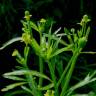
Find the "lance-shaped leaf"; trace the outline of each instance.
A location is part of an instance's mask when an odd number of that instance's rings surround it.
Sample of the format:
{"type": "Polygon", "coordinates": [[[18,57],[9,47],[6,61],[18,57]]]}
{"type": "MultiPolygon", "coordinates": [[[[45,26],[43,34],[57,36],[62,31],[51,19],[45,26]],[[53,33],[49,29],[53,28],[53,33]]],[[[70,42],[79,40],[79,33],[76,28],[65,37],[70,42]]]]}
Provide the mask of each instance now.
{"type": "Polygon", "coordinates": [[[38,26],[33,22],[30,22],[31,27],[38,32],[39,32],[38,26]]]}
{"type": "Polygon", "coordinates": [[[33,71],[29,70],[18,70],[20,71],[16,70],[18,71],[9,72],[2,75],[6,78],[10,77],[9,78],[11,77],[9,76],[16,76],[25,75],[29,74],[34,76],[43,78],[48,80],[52,82],[50,78],[47,76],[39,72],[35,71],[31,70],[33,71]]]}
{"type": "Polygon", "coordinates": [[[22,41],[22,38],[21,37],[17,37],[15,38],[14,38],[8,41],[1,46],[3,47],[0,47],[0,50],[2,50],[11,44],[17,41],[22,41]]]}
{"type": "Polygon", "coordinates": [[[96,78],[95,77],[93,78],[94,75],[96,75],[96,71],[94,72],[90,75],[89,74],[85,77],[86,78],[75,85],[70,88],[68,92],[69,95],[68,96],[70,96],[71,93],[75,90],[86,85],[95,81],[96,81],[96,78]]]}
{"type": "Polygon", "coordinates": [[[0,90],[3,91],[7,91],[15,88],[16,87],[26,84],[26,82],[21,82],[17,83],[11,84],[0,90]]]}
{"type": "Polygon", "coordinates": [[[67,46],[69,47],[60,48],[62,49],[57,49],[56,52],[55,52],[49,57],[51,58],[65,51],[67,51],[73,46],[71,45],[67,46]]]}
{"type": "Polygon", "coordinates": [[[54,87],[54,84],[52,83],[45,86],[41,87],[38,87],[38,90],[48,90],[54,87]]]}
{"type": "Polygon", "coordinates": [[[22,89],[29,93],[33,95],[32,91],[28,88],[25,86],[21,86],[22,89]]]}
{"type": "Polygon", "coordinates": [[[8,75],[4,76],[6,78],[17,81],[27,81],[23,78],[11,75],[6,76],[8,75]]]}

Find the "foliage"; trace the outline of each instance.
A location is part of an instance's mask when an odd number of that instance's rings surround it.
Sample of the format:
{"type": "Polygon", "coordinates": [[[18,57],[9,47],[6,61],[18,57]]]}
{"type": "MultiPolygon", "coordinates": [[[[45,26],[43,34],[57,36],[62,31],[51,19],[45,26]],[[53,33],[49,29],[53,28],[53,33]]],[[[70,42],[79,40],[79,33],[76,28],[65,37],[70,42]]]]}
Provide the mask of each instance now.
{"type": "MultiPolygon", "coordinates": [[[[82,80],[76,84],[74,85],[70,85],[70,81],[75,67],[76,61],[77,61],[79,56],[82,52],[82,51],[86,44],[88,40],[88,36],[90,31],[90,27],[87,25],[90,20],[87,15],[84,15],[80,23],[78,23],[80,26],[81,27],[77,30],[73,28],[70,30],[69,30],[66,28],[64,28],[64,33],[59,33],[60,30],[61,32],[61,28],[59,28],[54,32],[52,32],[53,24],[53,22],[50,23],[50,27],[45,25],[47,25],[47,20],[43,19],[37,22],[36,23],[31,20],[31,16],[33,15],[30,15],[29,11],[25,11],[25,13],[24,20],[21,20],[23,26],[22,30],[23,32],[21,37],[14,38],[8,42],[4,44],[4,46],[0,48],[0,50],[4,49],[7,46],[13,43],[13,42],[20,41],[24,42],[25,46],[24,47],[23,54],[20,53],[18,49],[15,49],[12,54],[12,56],[15,56],[17,61],[19,65],[12,72],[8,72],[2,75],[4,77],[12,80],[16,82],[15,83],[8,85],[0,91],[9,91],[10,91],[10,95],[10,96],[14,96],[14,95],[19,93],[23,95],[22,90],[26,91],[27,96],[73,96],[77,96],[77,94],[74,94],[76,89],[80,88],[90,83],[95,81],[96,79],[95,74],[96,76],[96,71],[93,72],[88,74],[85,78],[86,79],[82,80]],[[33,53],[32,53],[36,58],[35,65],[37,68],[37,70],[34,70],[34,66],[32,64],[32,70],[28,65],[31,51],[33,51],[33,53]],[[34,36],[34,35],[33,31],[37,32],[39,35],[40,41],[39,39],[39,43],[34,36]],[[65,54],[68,52],[70,52],[70,58],[68,58],[65,54]],[[10,90],[12,90],[17,87],[21,88],[12,92],[10,90]],[[64,56],[64,60],[60,58],[64,56]],[[61,37],[67,38],[67,40],[66,40],[61,37]],[[60,75],[56,75],[57,72],[60,75]],[[45,30],[48,29],[49,27],[49,30],[45,30]],[[39,62],[36,61],[39,60],[39,62]],[[39,67],[39,71],[38,69],[39,67]]],[[[91,96],[89,95],[84,95],[87,96],[91,96]]],[[[95,94],[94,92],[91,94],[95,94]]]]}

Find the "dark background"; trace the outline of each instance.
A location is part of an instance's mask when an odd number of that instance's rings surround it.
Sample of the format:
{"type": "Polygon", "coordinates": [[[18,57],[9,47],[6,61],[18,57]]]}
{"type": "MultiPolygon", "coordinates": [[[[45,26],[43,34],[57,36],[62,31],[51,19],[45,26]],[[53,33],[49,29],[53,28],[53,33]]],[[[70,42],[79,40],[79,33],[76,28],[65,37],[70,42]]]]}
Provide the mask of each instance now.
{"type": "MultiPolygon", "coordinates": [[[[88,15],[91,19],[90,25],[91,27],[91,32],[90,32],[88,44],[86,45],[85,50],[96,51],[96,0],[0,0],[0,45],[1,47],[3,43],[11,39],[12,38],[19,36],[21,36],[22,32],[21,27],[22,29],[22,25],[20,21],[24,16],[24,12],[25,10],[29,10],[32,15],[32,19],[36,20],[36,21],[42,18],[51,18],[55,20],[56,21],[55,26],[56,24],[56,29],[60,27],[68,27],[68,28],[72,27],[76,27],[76,23],[80,22],[81,19],[84,14],[88,14],[88,15]]],[[[15,60],[14,59],[11,55],[13,51],[15,48],[20,49],[22,49],[22,43],[17,42],[9,46],[5,49],[1,51],[0,52],[0,88],[1,88],[8,83],[5,79],[3,79],[1,75],[6,72],[11,71],[11,70],[16,64],[15,60]]],[[[87,62],[95,63],[95,60],[96,56],[90,55],[92,56],[87,55],[89,56],[86,56],[89,61],[87,62]]]]}

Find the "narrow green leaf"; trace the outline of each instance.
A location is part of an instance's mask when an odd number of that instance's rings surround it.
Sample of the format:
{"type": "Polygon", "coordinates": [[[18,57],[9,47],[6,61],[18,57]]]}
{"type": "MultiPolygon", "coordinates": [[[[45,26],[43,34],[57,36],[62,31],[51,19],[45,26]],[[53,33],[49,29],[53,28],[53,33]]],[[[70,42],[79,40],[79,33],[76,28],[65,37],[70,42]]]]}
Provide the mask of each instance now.
{"type": "Polygon", "coordinates": [[[2,75],[6,78],[7,76],[7,79],[9,75],[9,79],[11,75],[12,76],[17,75],[15,76],[21,75],[25,75],[30,74],[34,76],[40,77],[48,80],[52,82],[50,78],[49,77],[45,75],[40,73],[40,72],[35,71],[31,70],[33,71],[25,70],[21,70],[17,71],[19,70],[13,72],[9,72],[2,75]]]}
{"type": "MultiPolygon", "coordinates": [[[[50,38],[57,41],[58,39],[59,38],[53,35],[50,35],[50,38]]],[[[62,44],[66,46],[68,45],[65,41],[61,39],[60,42],[60,44],[62,44]]],[[[49,34],[45,34],[44,32],[44,36],[47,37],[49,37],[49,34]]]]}
{"type": "Polygon", "coordinates": [[[31,27],[38,32],[39,32],[37,25],[33,22],[30,22],[31,27]]]}
{"type": "Polygon", "coordinates": [[[28,88],[25,86],[21,86],[22,89],[29,93],[33,95],[32,91],[28,88]]]}
{"type": "Polygon", "coordinates": [[[24,51],[24,57],[27,58],[29,50],[29,47],[27,46],[25,46],[24,51]]]}
{"type": "Polygon", "coordinates": [[[59,37],[57,41],[54,43],[53,47],[53,51],[57,49],[60,41],[61,39],[61,37],[59,37]]]}
{"type": "Polygon", "coordinates": [[[68,35],[66,35],[68,39],[70,44],[74,43],[73,42],[71,35],[68,29],[66,28],[64,28],[64,32],[68,35]]]}
{"type": "Polygon", "coordinates": [[[17,37],[15,38],[14,38],[10,40],[5,43],[4,43],[2,47],[0,47],[0,50],[2,50],[11,44],[17,41],[22,41],[22,37],[17,37]]]}
{"type": "Polygon", "coordinates": [[[88,27],[86,31],[86,36],[88,39],[88,36],[90,32],[90,27],[88,27]]]}
{"type": "Polygon", "coordinates": [[[61,29],[61,27],[57,29],[54,33],[56,35],[61,29]]]}
{"type": "Polygon", "coordinates": [[[27,94],[29,96],[27,92],[23,90],[16,90],[14,91],[9,91],[3,95],[6,96],[14,96],[18,94],[19,95],[23,94],[27,94]]]}
{"type": "Polygon", "coordinates": [[[15,88],[16,87],[26,84],[26,82],[21,82],[17,83],[11,84],[0,90],[3,91],[7,91],[15,88]]]}
{"type": "Polygon", "coordinates": [[[24,81],[26,80],[20,77],[14,76],[12,76],[8,75],[7,77],[7,75],[5,76],[3,77],[13,80],[20,81],[24,81]]]}
{"type": "Polygon", "coordinates": [[[52,41],[51,37],[52,33],[51,35],[52,31],[52,27],[53,23],[52,22],[48,33],[48,48],[51,44],[51,39],[52,41]]]}
{"type": "Polygon", "coordinates": [[[43,87],[38,87],[38,90],[48,90],[54,87],[54,84],[52,83],[50,84],[49,84],[43,87]]]}
{"type": "Polygon", "coordinates": [[[94,78],[92,77],[96,74],[96,70],[94,73],[90,75],[89,74],[85,77],[86,78],[75,85],[70,88],[69,91],[70,93],[71,91],[71,93],[75,90],[88,84],[92,82],[96,81],[96,78],[94,78]]]}
{"type": "Polygon", "coordinates": [[[52,53],[54,54],[49,57],[51,58],[65,51],[68,51],[72,46],[73,45],[69,45],[69,46],[64,48],[58,49],[57,50],[55,53],[52,53]]]}

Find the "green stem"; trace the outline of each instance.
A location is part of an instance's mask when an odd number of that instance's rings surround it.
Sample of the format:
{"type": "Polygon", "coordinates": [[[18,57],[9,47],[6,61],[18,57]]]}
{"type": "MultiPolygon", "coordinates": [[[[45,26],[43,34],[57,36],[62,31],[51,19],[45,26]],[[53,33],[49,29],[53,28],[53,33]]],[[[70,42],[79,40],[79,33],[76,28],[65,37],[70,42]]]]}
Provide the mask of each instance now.
{"type": "MultiPolygon", "coordinates": [[[[37,90],[36,86],[37,86],[34,80],[34,78],[30,73],[26,75],[26,78],[28,82],[29,86],[32,91],[32,92],[34,95],[35,96],[41,96],[39,92],[37,90]]],[[[27,58],[28,60],[27,56],[28,57],[27,55],[25,58],[24,66],[26,70],[30,70],[29,69],[27,65],[27,60],[28,62],[27,58]]],[[[28,52],[28,54],[30,50],[29,48],[28,52]]]]}
{"type": "MultiPolygon", "coordinates": [[[[43,59],[40,55],[39,57],[39,65],[40,63],[39,67],[40,69],[39,68],[41,75],[43,72],[43,60],[41,59],[43,59]]],[[[39,86],[41,87],[43,82],[43,78],[40,77],[39,80],[39,86]]],[[[41,45],[42,43],[42,32],[39,32],[40,38],[40,46],[43,46],[41,45]]]]}
{"type": "MultiPolygon", "coordinates": [[[[39,65],[40,70],[39,68],[41,75],[43,72],[43,61],[41,57],[39,57],[39,61],[40,67],[39,65]]],[[[39,80],[39,86],[41,87],[43,82],[43,78],[40,77],[39,80]]]]}
{"type": "Polygon", "coordinates": [[[29,32],[29,33],[32,37],[32,29],[31,28],[30,21],[27,21],[29,32]]]}
{"type": "Polygon", "coordinates": [[[55,96],[59,96],[58,88],[56,86],[56,77],[54,71],[54,69],[50,61],[48,61],[48,65],[51,75],[54,85],[55,91],[55,96]]]}
{"type": "Polygon", "coordinates": [[[58,88],[60,84],[64,78],[64,77],[66,74],[69,68],[72,61],[74,57],[72,55],[72,57],[68,64],[64,70],[56,86],[58,87],[56,88],[58,88]]]}
{"type": "Polygon", "coordinates": [[[86,22],[83,27],[84,29],[84,36],[86,36],[86,22]]]}
{"type": "Polygon", "coordinates": [[[73,59],[69,70],[66,76],[63,88],[61,93],[60,96],[65,96],[68,85],[70,81],[70,79],[72,75],[75,65],[77,59],[80,53],[79,54],[79,49],[77,49],[73,54],[73,59]]]}

